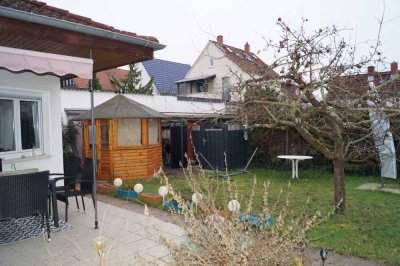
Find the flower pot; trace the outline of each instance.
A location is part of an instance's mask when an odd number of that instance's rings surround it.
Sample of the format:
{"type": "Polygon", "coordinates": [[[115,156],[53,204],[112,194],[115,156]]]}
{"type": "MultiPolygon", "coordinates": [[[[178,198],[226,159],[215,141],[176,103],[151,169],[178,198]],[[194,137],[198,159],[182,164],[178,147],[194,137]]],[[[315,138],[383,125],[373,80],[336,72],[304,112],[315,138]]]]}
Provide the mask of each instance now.
{"type": "Polygon", "coordinates": [[[126,190],[118,189],[117,191],[116,189],[116,194],[118,197],[125,198],[137,198],[138,196],[138,195],[135,191],[131,190],[126,190]]]}
{"type": "Polygon", "coordinates": [[[161,205],[163,200],[162,196],[153,194],[144,193],[140,193],[139,198],[140,200],[150,206],[154,206],[161,205]]]}

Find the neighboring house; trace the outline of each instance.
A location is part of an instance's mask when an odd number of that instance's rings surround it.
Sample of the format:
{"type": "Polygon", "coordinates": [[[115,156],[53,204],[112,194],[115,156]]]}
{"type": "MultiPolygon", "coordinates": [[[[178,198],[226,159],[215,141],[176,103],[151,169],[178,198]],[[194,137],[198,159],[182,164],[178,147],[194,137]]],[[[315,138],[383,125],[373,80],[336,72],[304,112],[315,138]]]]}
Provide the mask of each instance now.
{"type": "MultiPolygon", "coordinates": [[[[134,64],[135,66],[141,73],[141,80],[140,85],[145,86],[153,76],[154,79],[152,88],[153,90],[153,94],[166,95],[177,95],[177,86],[175,82],[182,79],[187,73],[190,68],[190,65],[159,59],[154,59],[134,64]]],[[[101,90],[115,92],[117,89],[113,81],[113,77],[120,80],[126,77],[129,71],[125,69],[118,68],[97,72],[96,76],[101,86],[101,90]]],[[[88,85],[88,80],[78,78],[74,78],[69,80],[64,81],[61,88],[70,89],[87,89],[88,85]]]]}
{"type": "MultiPolygon", "coordinates": [[[[153,51],[166,47],[152,37],[139,36],[133,33],[118,30],[85,17],[69,13],[68,11],[53,7],[41,2],[30,0],[0,1],[0,155],[3,159],[3,170],[8,171],[15,167],[16,169],[35,168],[57,172],[63,171],[61,120],[60,82],[67,80],[74,76],[89,79],[92,73],[153,58],[153,51]]],[[[75,98],[76,103],[88,99],[75,98]]]]}
{"type": "Polygon", "coordinates": [[[175,82],[184,78],[190,68],[190,65],[158,59],[154,59],[135,64],[139,70],[142,70],[142,78],[143,83],[147,83],[151,77],[154,77],[154,87],[157,94],[164,95],[177,95],[177,85],[175,82]]]}
{"type": "Polygon", "coordinates": [[[178,94],[182,100],[195,100],[203,99],[225,101],[233,100],[238,94],[231,94],[232,89],[238,82],[247,80],[251,78],[256,78],[265,75],[273,77],[277,75],[274,71],[265,64],[257,55],[250,51],[250,46],[247,42],[242,49],[236,48],[223,43],[223,36],[219,35],[216,42],[210,40],[198,57],[185,77],[185,78],[176,82],[178,86],[178,94]]]}
{"type": "MultiPolygon", "coordinates": [[[[329,90],[327,96],[329,101],[342,103],[347,101],[351,102],[357,99],[364,99],[368,106],[373,107],[378,103],[373,101],[379,101],[387,104],[396,106],[400,101],[398,94],[400,90],[400,83],[398,65],[396,61],[390,64],[390,71],[380,72],[376,72],[374,66],[369,66],[366,74],[361,74],[342,76],[337,78],[329,84],[329,90]],[[366,97],[366,96],[372,92],[372,97],[366,97]]],[[[392,134],[399,130],[398,123],[394,117],[387,116],[384,111],[376,110],[370,110],[368,114],[371,121],[371,128],[377,150],[379,154],[381,171],[381,177],[397,178],[400,167],[399,161],[395,159],[400,157],[399,140],[397,134],[392,134]]]]}
{"type": "Polygon", "coordinates": [[[346,76],[342,76],[334,80],[331,85],[328,93],[328,97],[333,100],[336,99],[342,101],[345,99],[353,100],[360,97],[367,92],[370,88],[370,82],[372,82],[377,86],[384,83],[384,87],[380,89],[380,94],[389,94],[394,91],[400,91],[400,83],[398,65],[397,61],[390,64],[390,71],[377,72],[373,66],[368,67],[367,73],[363,74],[350,75],[346,76]],[[347,89],[338,89],[340,88],[349,88],[347,89]]]}

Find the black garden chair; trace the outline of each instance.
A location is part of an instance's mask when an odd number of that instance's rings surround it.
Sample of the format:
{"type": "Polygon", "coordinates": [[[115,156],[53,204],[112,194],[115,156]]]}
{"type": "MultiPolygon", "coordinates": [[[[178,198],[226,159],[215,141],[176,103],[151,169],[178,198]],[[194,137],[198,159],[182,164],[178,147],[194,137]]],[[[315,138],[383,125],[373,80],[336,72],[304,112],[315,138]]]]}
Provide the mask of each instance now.
{"type": "Polygon", "coordinates": [[[68,210],[69,204],[68,197],[74,197],[81,196],[83,208],[84,212],[85,210],[84,196],[90,194],[92,195],[93,204],[94,204],[93,185],[93,162],[91,158],[85,158],[80,178],[76,177],[70,177],[58,178],[58,180],[64,179],[69,181],[64,183],[64,189],[61,191],[57,191],[56,195],[57,199],[65,203],[65,207],[66,223],[68,220],[68,210]]]}
{"type": "MultiPolygon", "coordinates": [[[[61,180],[65,181],[64,182],[63,186],[57,186],[56,187],[56,191],[64,191],[66,186],[68,187],[70,182],[75,182],[78,175],[81,163],[81,158],[73,155],[71,155],[66,158],[65,167],[65,172],[63,173],[50,173],[50,177],[55,179],[56,181],[56,185],[57,185],[57,181],[61,180]]],[[[78,200],[76,195],[75,198],[78,210],[79,210],[79,205],[78,200]]],[[[49,207],[50,205],[50,200],[49,202],[49,207]]]]}

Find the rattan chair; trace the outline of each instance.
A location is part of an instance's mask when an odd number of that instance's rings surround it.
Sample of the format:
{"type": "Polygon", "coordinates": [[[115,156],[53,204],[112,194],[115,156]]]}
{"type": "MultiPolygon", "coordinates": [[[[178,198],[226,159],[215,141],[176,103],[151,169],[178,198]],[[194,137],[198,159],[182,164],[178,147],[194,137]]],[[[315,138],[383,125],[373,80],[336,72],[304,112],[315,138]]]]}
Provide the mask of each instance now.
{"type": "Polygon", "coordinates": [[[74,197],[81,196],[83,208],[85,212],[84,196],[88,194],[92,195],[93,204],[94,204],[93,187],[93,162],[91,158],[86,158],[82,169],[81,178],[73,177],[71,182],[71,176],[63,179],[69,179],[68,184],[64,186],[64,191],[57,191],[57,199],[65,203],[65,215],[66,223],[68,220],[68,210],[69,204],[68,197],[74,197]]]}
{"type": "MultiPolygon", "coordinates": [[[[57,181],[63,180],[64,182],[63,186],[57,186],[56,187],[56,191],[64,191],[66,186],[68,187],[71,182],[75,182],[77,178],[79,171],[81,162],[81,158],[73,155],[71,155],[66,158],[65,170],[64,173],[50,173],[50,177],[55,179],[56,181],[56,185],[57,185],[57,181]]],[[[75,198],[78,210],[79,210],[79,205],[78,201],[77,196],[75,198]]],[[[50,200],[49,202],[49,207],[50,205],[50,200]]]]}
{"type": "Polygon", "coordinates": [[[50,242],[50,231],[49,216],[47,206],[47,201],[49,186],[49,171],[41,171],[43,172],[38,172],[4,176],[0,176],[0,219],[9,218],[21,218],[40,214],[42,218],[42,227],[44,227],[44,222],[46,222],[48,238],[50,242]]]}

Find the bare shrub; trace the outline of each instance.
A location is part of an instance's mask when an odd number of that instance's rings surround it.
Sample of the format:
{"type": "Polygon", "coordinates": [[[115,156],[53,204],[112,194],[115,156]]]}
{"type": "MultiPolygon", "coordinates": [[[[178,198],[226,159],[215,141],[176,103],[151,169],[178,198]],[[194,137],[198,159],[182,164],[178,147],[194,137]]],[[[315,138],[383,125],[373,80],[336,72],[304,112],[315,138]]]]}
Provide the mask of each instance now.
{"type": "Polygon", "coordinates": [[[192,201],[189,205],[180,193],[177,193],[162,170],[158,174],[164,184],[168,187],[170,199],[177,202],[181,219],[176,220],[187,233],[187,242],[180,245],[175,245],[164,239],[164,244],[171,250],[175,265],[294,265],[302,265],[302,257],[306,241],[305,233],[327,218],[329,214],[322,218],[319,212],[312,215],[307,214],[307,206],[299,213],[295,213],[290,206],[290,182],[287,189],[281,189],[278,198],[273,202],[269,200],[269,182],[263,182],[262,206],[260,211],[253,208],[257,179],[254,175],[251,192],[244,200],[244,195],[239,195],[234,180],[228,176],[226,179],[210,180],[202,170],[199,175],[195,176],[189,163],[188,167],[184,172],[188,185],[194,193],[199,193],[203,196],[197,206],[192,201]],[[236,212],[229,211],[227,207],[229,200],[238,200],[242,205],[241,210],[236,212]]]}

